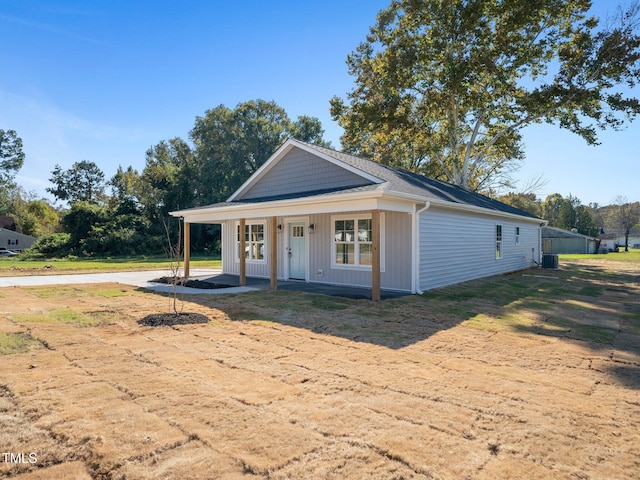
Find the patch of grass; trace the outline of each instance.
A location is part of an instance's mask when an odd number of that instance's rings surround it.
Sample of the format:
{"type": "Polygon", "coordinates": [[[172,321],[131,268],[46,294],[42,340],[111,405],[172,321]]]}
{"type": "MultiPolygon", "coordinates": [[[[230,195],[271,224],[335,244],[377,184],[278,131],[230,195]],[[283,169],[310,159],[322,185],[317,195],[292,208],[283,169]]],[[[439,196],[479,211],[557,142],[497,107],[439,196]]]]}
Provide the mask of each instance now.
{"type": "Polygon", "coordinates": [[[583,296],[596,297],[602,295],[603,291],[603,288],[596,286],[592,285],[588,285],[581,288],[578,293],[583,296]]]}
{"type": "Polygon", "coordinates": [[[552,301],[533,298],[526,298],[519,302],[518,301],[518,306],[522,308],[547,310],[553,308],[554,304],[552,301]]]}
{"type": "Polygon", "coordinates": [[[94,293],[101,296],[109,298],[117,297],[126,296],[128,295],[128,291],[126,289],[118,288],[113,288],[111,289],[98,289],[93,291],[93,294],[94,293]]]}
{"type": "Polygon", "coordinates": [[[623,320],[624,325],[626,330],[635,335],[640,335],[640,313],[634,312],[626,312],[622,314],[623,320]]]}
{"type": "Polygon", "coordinates": [[[618,332],[615,330],[609,328],[593,325],[583,325],[581,324],[576,327],[575,332],[579,335],[579,339],[591,341],[604,344],[611,344],[618,332]]]}
{"type": "Polygon", "coordinates": [[[596,260],[601,262],[604,264],[611,262],[618,262],[625,263],[640,264],[640,249],[629,248],[629,252],[620,251],[616,253],[602,254],[563,254],[559,255],[560,264],[564,260],[572,261],[591,260],[596,260]]]}
{"type": "Polygon", "coordinates": [[[73,325],[79,327],[88,327],[95,326],[101,323],[100,318],[96,315],[90,315],[70,309],[62,309],[58,310],[55,310],[49,313],[50,318],[57,322],[73,325]]]}
{"type": "MultiPolygon", "coordinates": [[[[96,326],[105,323],[103,312],[85,313],[70,309],[57,309],[45,313],[23,314],[19,314],[13,315],[13,319],[19,323],[61,323],[83,328],[96,326]]],[[[108,318],[114,318],[110,316],[108,318]]]]}
{"type": "Polygon", "coordinates": [[[534,322],[528,325],[524,322],[511,325],[516,330],[522,332],[526,332],[554,336],[564,336],[579,340],[588,341],[605,344],[611,344],[617,333],[617,331],[607,327],[578,323],[565,318],[555,317],[551,317],[540,321],[534,322]]]}
{"type": "Polygon", "coordinates": [[[478,314],[468,319],[462,323],[463,326],[467,326],[475,329],[492,331],[496,331],[501,330],[500,325],[496,322],[494,318],[483,314],[478,314]]]}
{"type": "Polygon", "coordinates": [[[310,305],[314,308],[316,308],[329,311],[342,310],[349,308],[351,304],[348,300],[338,298],[334,297],[324,296],[318,296],[320,295],[311,297],[310,305]]]}
{"type": "MultiPolygon", "coordinates": [[[[35,273],[42,274],[82,272],[86,273],[97,272],[108,272],[165,269],[169,268],[171,261],[165,257],[161,256],[143,257],[125,257],[94,259],[82,259],[78,258],[68,259],[24,260],[6,257],[0,258],[0,276],[12,276],[27,273],[31,274],[35,273]]],[[[192,268],[218,268],[222,265],[219,257],[208,257],[192,255],[190,262],[192,268]]]]}
{"type": "Polygon", "coordinates": [[[240,309],[242,310],[237,310],[230,314],[231,318],[235,320],[239,320],[254,321],[258,320],[261,321],[268,321],[270,320],[266,315],[252,310],[246,309],[240,309]]]}
{"type": "Polygon", "coordinates": [[[40,342],[27,334],[19,333],[10,333],[0,332],[0,355],[8,355],[24,353],[28,352],[40,347],[40,342]]]}
{"type": "Polygon", "coordinates": [[[25,288],[26,291],[41,299],[61,297],[70,298],[70,297],[74,298],[87,295],[86,292],[79,288],[71,286],[62,286],[58,285],[56,286],[49,286],[31,287],[25,288]]]}

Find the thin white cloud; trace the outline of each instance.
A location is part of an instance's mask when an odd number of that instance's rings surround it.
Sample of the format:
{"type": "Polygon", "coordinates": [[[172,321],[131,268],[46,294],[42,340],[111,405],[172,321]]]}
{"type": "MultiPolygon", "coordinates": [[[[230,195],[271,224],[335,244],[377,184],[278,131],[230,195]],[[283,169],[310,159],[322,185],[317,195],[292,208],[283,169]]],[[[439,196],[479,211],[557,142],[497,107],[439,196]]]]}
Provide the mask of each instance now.
{"type": "MultiPolygon", "coordinates": [[[[25,154],[25,162],[16,179],[20,185],[28,191],[34,190],[40,195],[48,196],[45,190],[50,185],[47,180],[55,164],[59,164],[66,169],[76,161],[85,160],[95,161],[107,174],[112,162],[128,164],[133,162],[129,159],[119,156],[120,151],[126,151],[129,145],[139,143],[144,133],[136,129],[111,125],[83,117],[73,112],[67,111],[36,94],[24,95],[7,92],[0,87],[0,128],[15,130],[23,142],[23,150],[25,154]]],[[[144,148],[140,146],[140,158],[144,159],[144,148]]]]}
{"type": "Polygon", "coordinates": [[[85,36],[63,28],[60,28],[50,24],[5,14],[0,14],[0,21],[3,21],[11,23],[24,27],[43,31],[87,43],[104,46],[108,46],[108,43],[98,40],[94,38],[85,36]]]}

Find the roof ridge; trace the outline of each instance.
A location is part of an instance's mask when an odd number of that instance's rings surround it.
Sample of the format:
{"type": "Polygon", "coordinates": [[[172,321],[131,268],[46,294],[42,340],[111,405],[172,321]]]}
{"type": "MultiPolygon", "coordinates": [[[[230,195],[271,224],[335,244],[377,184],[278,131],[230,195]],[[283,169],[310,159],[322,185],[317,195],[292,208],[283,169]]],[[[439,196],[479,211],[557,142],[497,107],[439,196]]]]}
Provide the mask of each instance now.
{"type": "Polygon", "coordinates": [[[540,218],[535,215],[480,193],[461,186],[433,178],[423,174],[388,165],[366,158],[339,151],[335,149],[293,139],[298,142],[331,157],[367,174],[371,175],[380,179],[388,190],[414,194],[443,200],[454,203],[480,207],[485,209],[520,215],[532,218],[540,218]]]}

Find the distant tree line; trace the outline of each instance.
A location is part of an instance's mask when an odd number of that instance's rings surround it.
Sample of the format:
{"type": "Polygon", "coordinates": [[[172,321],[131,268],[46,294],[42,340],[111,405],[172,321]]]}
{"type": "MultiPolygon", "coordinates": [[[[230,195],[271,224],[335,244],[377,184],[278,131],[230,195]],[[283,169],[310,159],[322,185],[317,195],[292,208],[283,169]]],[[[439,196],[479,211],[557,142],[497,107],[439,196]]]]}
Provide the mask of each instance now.
{"type": "Polygon", "coordinates": [[[497,197],[498,200],[535,215],[548,221],[549,226],[575,231],[584,235],[596,237],[604,230],[608,233],[618,233],[625,236],[625,250],[628,250],[628,240],[631,229],[640,224],[640,202],[629,202],[626,197],[618,196],[613,204],[605,206],[594,203],[583,205],[579,199],[571,194],[565,197],[558,193],[550,194],[543,200],[539,200],[534,193],[510,193],[497,197]]]}
{"type": "MultiPolygon", "coordinates": [[[[107,180],[101,169],[93,161],[81,160],[66,170],[57,164],[51,173],[49,192],[58,200],[66,203],[65,207],[57,209],[11,182],[24,159],[21,141],[12,130],[6,136],[11,148],[4,150],[5,134],[2,130],[3,159],[0,166],[0,215],[13,215],[22,227],[22,232],[40,238],[29,253],[33,256],[55,257],[68,256],[100,256],[158,254],[166,249],[166,223],[174,234],[178,230],[177,220],[169,221],[169,211],[206,205],[223,201],[266,161],[285,140],[290,137],[321,145],[330,146],[323,138],[324,131],[318,118],[306,116],[291,120],[284,109],[272,101],[254,100],[239,104],[233,109],[220,105],[197,117],[188,141],[178,137],[161,141],[147,150],[145,168],[140,173],[131,167],[119,166],[114,176],[107,180]]],[[[220,253],[219,225],[193,225],[191,237],[193,252],[220,253]]]]}

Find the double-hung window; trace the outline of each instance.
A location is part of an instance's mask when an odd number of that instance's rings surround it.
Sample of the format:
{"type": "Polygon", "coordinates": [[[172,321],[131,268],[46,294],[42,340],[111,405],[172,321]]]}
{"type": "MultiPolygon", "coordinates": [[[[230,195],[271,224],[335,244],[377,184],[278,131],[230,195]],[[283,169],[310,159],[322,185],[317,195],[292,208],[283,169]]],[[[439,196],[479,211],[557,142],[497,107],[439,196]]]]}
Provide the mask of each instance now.
{"type": "Polygon", "coordinates": [[[519,245],[520,241],[520,227],[518,226],[516,227],[515,228],[515,244],[518,245],[519,245]]]}
{"type": "MultiPolygon", "coordinates": [[[[333,253],[332,266],[335,268],[355,268],[370,269],[372,265],[373,255],[372,249],[373,237],[371,216],[357,216],[336,216],[332,218],[333,230],[333,253]]],[[[381,265],[383,265],[382,260],[381,256],[381,265]]]]}
{"type": "Polygon", "coordinates": [[[496,225],[496,259],[498,259],[502,258],[502,225],[496,225]]]}
{"type": "MultiPolygon", "coordinates": [[[[244,235],[245,237],[245,249],[244,253],[246,261],[255,262],[265,262],[265,224],[261,222],[257,223],[246,223],[244,235]]],[[[236,224],[236,259],[239,260],[240,256],[240,225],[236,224]]]]}

